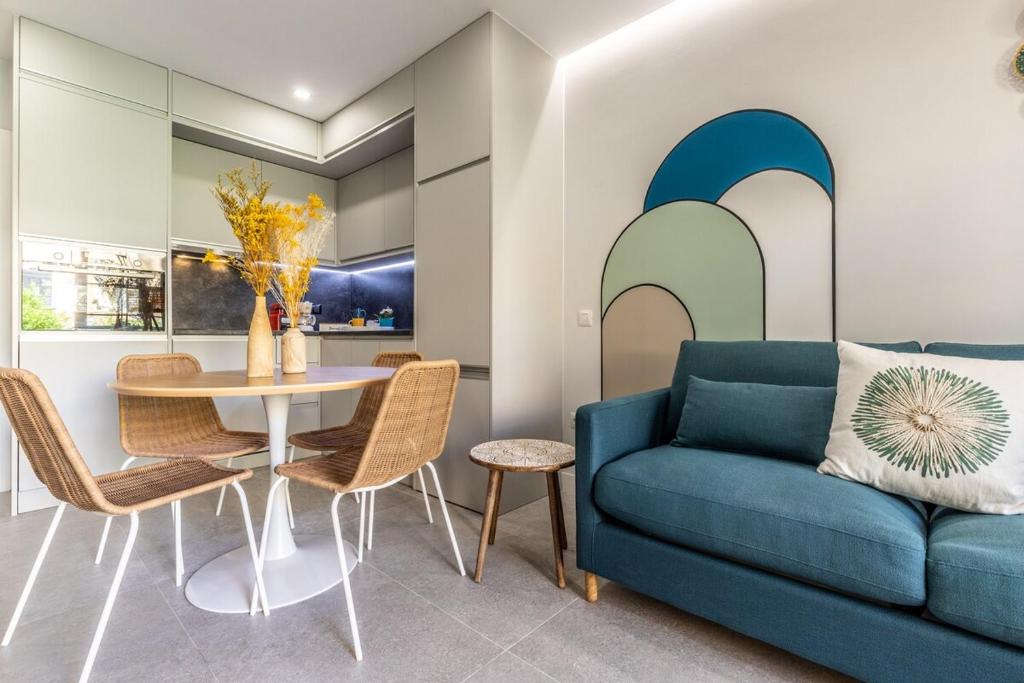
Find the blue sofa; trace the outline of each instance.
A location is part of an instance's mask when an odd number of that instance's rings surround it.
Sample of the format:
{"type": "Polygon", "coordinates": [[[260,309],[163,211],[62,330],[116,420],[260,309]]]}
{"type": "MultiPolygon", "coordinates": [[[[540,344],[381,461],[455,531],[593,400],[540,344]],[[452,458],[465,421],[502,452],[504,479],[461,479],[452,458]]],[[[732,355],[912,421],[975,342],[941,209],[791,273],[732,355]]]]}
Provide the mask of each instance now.
{"type": "MultiPolygon", "coordinates": [[[[979,515],[939,509],[816,472],[814,465],[784,458],[669,445],[677,429],[690,376],[717,381],[824,387],[835,386],[838,369],[837,345],[826,342],[683,342],[671,388],[586,405],[577,411],[576,463],[577,565],[587,573],[587,599],[596,600],[598,575],[861,680],[879,681],[1024,681],[1024,516],[979,515]]],[[[928,345],[926,353],[1024,360],[1024,346],[979,346],[941,343],[928,345]]],[[[914,342],[876,346],[907,352],[920,352],[921,346],[914,342]]]]}

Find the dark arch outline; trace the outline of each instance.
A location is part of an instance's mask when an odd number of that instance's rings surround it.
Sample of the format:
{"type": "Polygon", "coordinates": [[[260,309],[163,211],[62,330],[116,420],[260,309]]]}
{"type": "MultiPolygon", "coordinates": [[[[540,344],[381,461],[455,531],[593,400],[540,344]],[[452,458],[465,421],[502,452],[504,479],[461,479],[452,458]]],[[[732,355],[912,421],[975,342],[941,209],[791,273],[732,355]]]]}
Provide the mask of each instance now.
{"type": "MultiPolygon", "coordinates": [[[[639,283],[629,287],[616,295],[609,303],[607,309],[610,311],[615,302],[622,296],[628,292],[641,287],[652,287],[663,290],[673,297],[682,308],[691,324],[693,332],[693,338],[697,340],[697,326],[686,304],[672,291],[662,285],[654,283],[639,283]]],[[[604,386],[603,382],[604,372],[604,358],[603,354],[604,346],[604,335],[603,324],[606,313],[603,310],[599,320],[601,325],[600,332],[600,382],[601,386],[600,391],[602,400],[604,400],[604,386]]]]}
{"type": "MultiPolygon", "coordinates": [[[[769,108],[748,108],[731,111],[709,119],[691,131],[672,147],[659,164],[652,178],[656,176],[675,150],[679,146],[700,129],[718,120],[735,114],[748,113],[766,113],[778,115],[790,119],[804,128],[818,144],[825,156],[832,181],[833,190],[832,194],[815,178],[802,171],[780,167],[770,167],[745,175],[734,182],[720,194],[714,203],[739,183],[759,173],[774,170],[781,170],[804,176],[820,187],[829,199],[831,206],[831,265],[832,341],[837,340],[836,248],[836,196],[838,192],[835,167],[828,149],[818,134],[803,121],[789,113],[769,108]]],[[[645,193],[643,205],[646,206],[650,190],[650,182],[645,193]]],[[[704,200],[680,198],[672,201],[708,201],[704,200]]],[[[665,202],[646,210],[649,211],[672,202],[665,202]]]]}
{"type": "MultiPolygon", "coordinates": [[[[686,201],[711,205],[727,212],[737,219],[746,230],[756,246],[761,264],[762,284],[762,341],[766,336],[766,266],[762,249],[756,237],[745,221],[731,209],[706,200],[694,199],[674,201],[686,201]]],[[[630,221],[626,227],[622,229],[609,249],[603,264],[600,286],[600,293],[603,298],[603,287],[609,259],[622,237],[634,224],[648,212],[643,212],[630,221]]],[[[625,292],[640,286],[654,286],[668,291],[683,307],[689,317],[694,329],[694,339],[698,338],[696,324],[688,308],[675,293],[663,286],[653,283],[641,283],[631,286],[614,296],[608,305],[608,309],[625,292]]],[[[602,325],[600,331],[600,343],[601,369],[599,379],[601,383],[603,396],[603,350],[604,346],[603,331],[603,323],[606,309],[601,301],[600,321],[602,325]]],[[[668,202],[658,206],[664,206],[673,202],[668,202]]],[[[834,257],[834,239],[833,241],[833,259],[834,257]]]]}

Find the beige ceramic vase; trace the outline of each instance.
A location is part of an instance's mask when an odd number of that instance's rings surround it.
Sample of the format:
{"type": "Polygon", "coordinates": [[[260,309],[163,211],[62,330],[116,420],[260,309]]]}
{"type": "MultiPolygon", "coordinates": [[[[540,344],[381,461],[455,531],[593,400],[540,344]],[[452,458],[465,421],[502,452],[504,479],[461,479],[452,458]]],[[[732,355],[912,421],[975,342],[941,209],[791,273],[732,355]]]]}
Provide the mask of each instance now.
{"type": "Polygon", "coordinates": [[[274,342],[267,310],[265,296],[256,296],[255,306],[249,330],[247,345],[247,376],[252,378],[259,377],[272,377],[274,373],[274,342]]]}
{"type": "Polygon", "coordinates": [[[296,327],[292,327],[282,336],[282,372],[290,374],[295,373],[305,373],[307,365],[305,335],[296,327]]]}

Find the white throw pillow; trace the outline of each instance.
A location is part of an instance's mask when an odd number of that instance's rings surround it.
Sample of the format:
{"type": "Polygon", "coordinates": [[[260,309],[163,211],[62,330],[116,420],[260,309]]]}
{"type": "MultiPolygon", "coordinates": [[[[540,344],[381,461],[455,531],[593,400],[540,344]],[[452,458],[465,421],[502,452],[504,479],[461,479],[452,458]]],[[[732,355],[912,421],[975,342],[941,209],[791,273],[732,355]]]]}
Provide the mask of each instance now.
{"type": "Polygon", "coordinates": [[[1024,513],[1024,361],[1001,361],[882,351],[840,340],[838,347],[840,366],[832,425],[824,459],[817,471],[869,485],[877,489],[967,511],[1002,514],[1024,513]]]}

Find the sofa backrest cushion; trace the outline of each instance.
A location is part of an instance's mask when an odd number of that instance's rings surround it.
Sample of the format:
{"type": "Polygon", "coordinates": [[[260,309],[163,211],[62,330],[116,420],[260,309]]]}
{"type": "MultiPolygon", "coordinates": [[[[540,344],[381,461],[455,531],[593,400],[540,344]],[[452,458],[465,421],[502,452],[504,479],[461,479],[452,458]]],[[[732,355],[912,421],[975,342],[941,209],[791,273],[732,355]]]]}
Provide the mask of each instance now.
{"type": "Polygon", "coordinates": [[[988,345],[942,342],[934,342],[927,345],[924,352],[931,354],[993,360],[1024,360],[1024,345],[988,345]]]}
{"type": "MultiPolygon", "coordinates": [[[[694,376],[707,380],[723,382],[741,382],[793,386],[824,387],[836,386],[839,364],[836,342],[800,341],[738,341],[728,342],[687,340],[682,342],[670,391],[670,398],[663,435],[663,443],[669,442],[675,435],[685,401],[689,377],[694,376]]],[[[882,349],[906,353],[921,352],[921,345],[915,341],[866,345],[882,349]]]]}
{"type": "Polygon", "coordinates": [[[836,395],[835,387],[782,386],[769,384],[711,381],[691,376],[688,383],[687,396],[673,445],[771,456],[818,465],[824,459],[825,447],[828,441],[836,395]]]}

